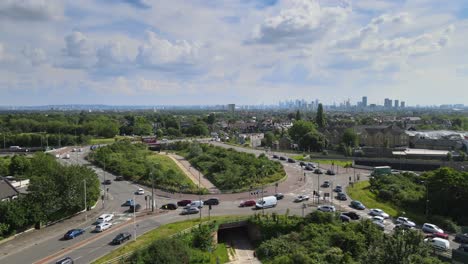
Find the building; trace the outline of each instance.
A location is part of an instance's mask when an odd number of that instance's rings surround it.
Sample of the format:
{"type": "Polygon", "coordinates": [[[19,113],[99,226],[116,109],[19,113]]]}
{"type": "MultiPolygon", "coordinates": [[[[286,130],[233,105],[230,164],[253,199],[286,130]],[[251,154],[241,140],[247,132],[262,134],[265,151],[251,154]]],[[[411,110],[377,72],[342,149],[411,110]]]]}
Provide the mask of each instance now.
{"type": "Polygon", "coordinates": [[[405,108],[405,101],[401,101],[400,106],[401,108],[405,108]]]}
{"type": "Polygon", "coordinates": [[[399,100],[394,100],[394,106],[395,108],[399,108],[399,100]]]}
{"type": "Polygon", "coordinates": [[[448,151],[457,150],[468,149],[468,133],[452,131],[442,130],[437,131],[407,131],[406,133],[408,134],[410,143],[409,142],[410,147],[419,149],[440,150],[444,150],[448,151]]]}
{"type": "Polygon", "coordinates": [[[227,107],[227,111],[232,113],[235,112],[235,104],[228,104],[227,107]]]}
{"type": "Polygon", "coordinates": [[[369,147],[384,148],[407,147],[409,146],[409,137],[404,130],[399,127],[395,125],[390,125],[388,126],[358,126],[354,128],[355,132],[358,134],[359,138],[360,145],[369,147]]]}
{"type": "Polygon", "coordinates": [[[361,106],[363,107],[367,107],[367,96],[363,96],[362,98],[362,102],[361,106]]]}
{"type": "Polygon", "coordinates": [[[387,108],[391,108],[392,106],[392,100],[388,98],[385,98],[384,103],[384,107],[387,108]]]}
{"type": "Polygon", "coordinates": [[[7,179],[1,178],[0,181],[0,201],[9,201],[18,197],[19,193],[18,191],[7,179]]]}
{"type": "Polygon", "coordinates": [[[264,134],[262,133],[249,133],[245,134],[239,134],[238,137],[238,141],[240,144],[244,144],[248,139],[250,147],[255,148],[261,146],[262,140],[264,138],[264,134]]]}

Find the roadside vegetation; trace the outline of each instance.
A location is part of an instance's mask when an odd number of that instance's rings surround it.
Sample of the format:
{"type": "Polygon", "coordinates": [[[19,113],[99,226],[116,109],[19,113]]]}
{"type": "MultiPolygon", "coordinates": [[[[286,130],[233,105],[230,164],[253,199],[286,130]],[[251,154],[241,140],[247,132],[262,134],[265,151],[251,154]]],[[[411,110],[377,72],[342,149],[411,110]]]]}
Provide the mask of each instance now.
{"type": "Polygon", "coordinates": [[[359,200],[364,203],[367,207],[376,207],[382,209],[393,216],[407,215],[417,221],[421,224],[425,221],[429,221],[438,225],[449,232],[456,232],[460,231],[459,225],[462,225],[468,221],[468,184],[468,172],[461,172],[448,168],[442,168],[437,170],[425,173],[420,176],[409,173],[386,175],[375,177],[368,182],[364,182],[358,183],[353,187],[348,188],[348,194],[354,199],[359,200]]]}
{"type": "Polygon", "coordinates": [[[95,164],[117,175],[122,175],[125,179],[149,186],[151,186],[153,178],[156,188],[174,192],[197,193],[198,188],[169,157],[164,156],[148,150],[146,145],[140,143],[134,144],[127,140],[121,140],[110,145],[104,146],[91,153],[88,158],[95,164]]]}
{"type": "Polygon", "coordinates": [[[320,263],[336,264],[349,263],[367,263],[380,264],[397,263],[408,264],[412,263],[425,264],[441,264],[442,262],[435,257],[430,256],[431,249],[423,242],[423,237],[421,233],[413,230],[403,231],[398,231],[392,234],[385,234],[374,224],[369,220],[343,223],[339,220],[338,214],[326,213],[316,211],[303,218],[295,216],[281,215],[268,215],[264,216],[258,215],[252,217],[250,221],[257,226],[262,235],[261,241],[257,241],[256,255],[262,263],[271,264],[320,263]]]}
{"type": "Polygon", "coordinates": [[[10,158],[1,158],[0,171],[7,172],[5,175],[11,175],[18,179],[29,179],[30,183],[27,194],[20,194],[18,198],[11,201],[6,201],[0,202],[0,239],[4,238],[34,226],[58,220],[76,213],[84,209],[84,185],[86,182],[86,196],[88,208],[93,206],[99,198],[100,192],[98,179],[94,171],[84,166],[64,166],[57,162],[55,158],[50,155],[42,153],[37,153],[31,158],[24,156],[14,156],[7,162],[4,161],[10,158]]]}
{"type": "Polygon", "coordinates": [[[258,158],[254,154],[239,152],[233,149],[227,149],[206,144],[191,143],[185,142],[178,142],[173,145],[178,153],[186,158],[192,165],[203,173],[215,186],[221,190],[240,191],[246,190],[275,182],[284,178],[286,174],[282,166],[279,162],[270,160],[262,153],[258,158]]]}

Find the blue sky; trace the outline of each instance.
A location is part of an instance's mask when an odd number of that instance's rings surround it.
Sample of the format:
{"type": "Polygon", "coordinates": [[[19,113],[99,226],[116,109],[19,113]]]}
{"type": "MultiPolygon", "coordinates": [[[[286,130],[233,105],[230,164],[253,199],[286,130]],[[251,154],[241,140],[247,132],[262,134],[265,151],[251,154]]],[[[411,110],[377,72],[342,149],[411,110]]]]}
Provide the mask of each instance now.
{"type": "Polygon", "coordinates": [[[0,6],[0,105],[91,104],[147,105],[152,104],[248,104],[275,103],[280,100],[302,98],[309,100],[317,98],[326,103],[339,103],[350,98],[354,103],[366,94],[370,103],[382,104],[385,97],[406,101],[410,105],[426,105],[468,102],[468,28],[468,1],[407,0],[185,0],[158,1],[154,0],[88,0],[72,1],[50,0],[2,0],[0,6]]]}

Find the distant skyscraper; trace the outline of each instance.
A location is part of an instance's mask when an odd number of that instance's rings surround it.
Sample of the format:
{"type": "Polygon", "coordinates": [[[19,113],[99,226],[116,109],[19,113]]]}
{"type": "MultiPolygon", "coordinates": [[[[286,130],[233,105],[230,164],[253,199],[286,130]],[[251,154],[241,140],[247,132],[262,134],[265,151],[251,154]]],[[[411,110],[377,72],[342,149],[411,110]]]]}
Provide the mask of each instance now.
{"type": "Polygon", "coordinates": [[[405,108],[405,101],[401,101],[401,105],[400,103],[401,108],[405,108]]]}
{"type": "Polygon", "coordinates": [[[367,107],[367,96],[363,96],[362,98],[362,102],[361,106],[363,107],[367,107]]]}
{"type": "Polygon", "coordinates": [[[235,110],[235,104],[228,104],[227,106],[227,110],[230,112],[234,112],[235,110]]]}
{"type": "Polygon", "coordinates": [[[391,108],[392,106],[392,100],[388,98],[385,98],[384,103],[384,107],[387,108],[391,108]]]}
{"type": "Polygon", "coordinates": [[[397,108],[399,107],[399,100],[394,100],[394,107],[397,108]]]}

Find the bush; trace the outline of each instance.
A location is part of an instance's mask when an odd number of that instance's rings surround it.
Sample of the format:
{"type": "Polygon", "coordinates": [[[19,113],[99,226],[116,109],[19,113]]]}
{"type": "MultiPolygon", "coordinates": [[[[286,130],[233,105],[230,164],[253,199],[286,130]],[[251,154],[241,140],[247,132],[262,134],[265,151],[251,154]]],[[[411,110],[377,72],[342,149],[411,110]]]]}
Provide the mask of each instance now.
{"type": "Polygon", "coordinates": [[[459,226],[451,219],[443,216],[437,215],[433,215],[429,217],[431,221],[432,222],[441,228],[445,231],[451,233],[459,233],[461,230],[460,226],[459,226]]]}

